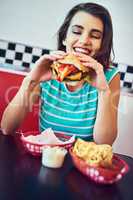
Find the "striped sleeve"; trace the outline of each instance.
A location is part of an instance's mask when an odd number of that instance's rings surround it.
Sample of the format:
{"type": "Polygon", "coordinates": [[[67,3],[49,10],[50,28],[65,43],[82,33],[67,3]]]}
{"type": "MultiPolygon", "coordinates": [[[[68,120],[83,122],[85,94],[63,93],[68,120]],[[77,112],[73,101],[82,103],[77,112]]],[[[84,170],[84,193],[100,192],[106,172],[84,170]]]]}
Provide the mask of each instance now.
{"type": "Polygon", "coordinates": [[[111,81],[115,76],[115,75],[119,73],[119,72],[118,68],[115,67],[111,67],[105,71],[105,74],[107,82],[110,83],[111,81]]]}

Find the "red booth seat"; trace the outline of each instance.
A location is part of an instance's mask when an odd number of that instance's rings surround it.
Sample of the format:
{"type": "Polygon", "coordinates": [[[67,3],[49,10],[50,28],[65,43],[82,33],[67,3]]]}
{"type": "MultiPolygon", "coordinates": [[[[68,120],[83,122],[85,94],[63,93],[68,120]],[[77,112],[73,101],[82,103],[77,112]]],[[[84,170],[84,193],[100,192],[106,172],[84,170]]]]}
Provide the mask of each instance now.
{"type": "MultiPolygon", "coordinates": [[[[1,122],[2,115],[4,110],[8,104],[14,96],[18,90],[25,75],[24,73],[18,73],[14,71],[8,71],[6,70],[4,71],[0,69],[0,120],[1,122]]],[[[21,132],[30,131],[37,131],[38,129],[38,111],[39,106],[37,103],[33,108],[31,112],[29,112],[25,119],[19,128],[18,131],[23,131],[21,132]]]]}

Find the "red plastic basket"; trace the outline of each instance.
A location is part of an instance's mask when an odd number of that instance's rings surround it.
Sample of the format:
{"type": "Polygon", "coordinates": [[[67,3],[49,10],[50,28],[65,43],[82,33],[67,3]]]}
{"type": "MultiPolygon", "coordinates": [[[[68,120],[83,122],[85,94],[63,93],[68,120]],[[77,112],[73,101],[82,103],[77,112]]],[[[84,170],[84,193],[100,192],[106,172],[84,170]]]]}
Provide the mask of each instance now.
{"type": "Polygon", "coordinates": [[[95,167],[89,166],[85,161],[81,159],[73,153],[72,148],[70,148],[69,151],[73,161],[74,165],[79,171],[90,179],[96,182],[96,183],[105,184],[111,184],[118,181],[119,180],[128,172],[129,168],[129,167],[126,162],[116,155],[114,153],[113,159],[113,163],[111,168],[95,167]]]}
{"type": "MultiPolygon", "coordinates": [[[[21,137],[20,138],[24,147],[25,147],[26,151],[35,156],[41,156],[42,152],[42,149],[45,145],[45,147],[48,146],[52,147],[57,146],[63,147],[67,149],[69,149],[72,145],[74,141],[66,144],[39,144],[28,141],[26,139],[24,136],[34,135],[38,135],[40,133],[38,132],[28,132],[21,134],[21,137]]],[[[60,140],[65,141],[69,140],[71,136],[64,135],[63,133],[55,133],[55,134],[60,140]]]]}

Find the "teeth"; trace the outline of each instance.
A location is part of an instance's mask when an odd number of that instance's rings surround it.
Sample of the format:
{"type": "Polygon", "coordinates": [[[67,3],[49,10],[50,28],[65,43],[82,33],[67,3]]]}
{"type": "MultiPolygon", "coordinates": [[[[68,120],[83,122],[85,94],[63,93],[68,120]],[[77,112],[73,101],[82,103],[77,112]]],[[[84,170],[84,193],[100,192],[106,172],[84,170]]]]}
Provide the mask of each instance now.
{"type": "Polygon", "coordinates": [[[77,47],[75,49],[76,52],[83,53],[89,55],[90,54],[90,50],[77,47]]]}

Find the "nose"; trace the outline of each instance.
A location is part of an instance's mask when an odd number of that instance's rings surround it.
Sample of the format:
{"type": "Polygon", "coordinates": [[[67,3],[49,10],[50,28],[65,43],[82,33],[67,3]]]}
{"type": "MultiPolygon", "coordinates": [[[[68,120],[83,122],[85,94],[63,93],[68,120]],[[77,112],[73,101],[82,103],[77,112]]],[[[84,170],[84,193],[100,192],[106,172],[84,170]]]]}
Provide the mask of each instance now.
{"type": "Polygon", "coordinates": [[[87,45],[91,43],[91,38],[87,35],[89,34],[82,34],[79,39],[79,42],[82,44],[87,45]]]}

